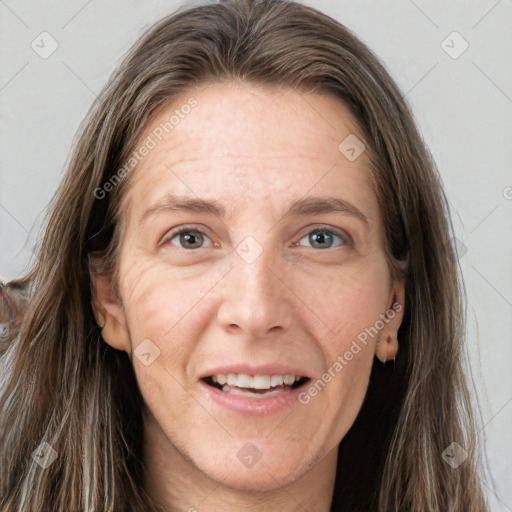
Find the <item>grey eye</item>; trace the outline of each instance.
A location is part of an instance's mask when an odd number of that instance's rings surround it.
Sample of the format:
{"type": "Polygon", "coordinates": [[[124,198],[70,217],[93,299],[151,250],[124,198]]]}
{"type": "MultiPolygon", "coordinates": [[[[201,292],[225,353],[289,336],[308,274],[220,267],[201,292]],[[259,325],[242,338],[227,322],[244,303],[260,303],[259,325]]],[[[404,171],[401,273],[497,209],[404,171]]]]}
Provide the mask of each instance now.
{"type": "Polygon", "coordinates": [[[328,229],[324,228],[320,228],[312,231],[307,235],[302,238],[301,241],[307,238],[309,242],[314,248],[325,249],[331,248],[333,246],[333,242],[335,238],[340,239],[343,244],[349,243],[347,239],[341,235],[339,235],[328,229]]]}

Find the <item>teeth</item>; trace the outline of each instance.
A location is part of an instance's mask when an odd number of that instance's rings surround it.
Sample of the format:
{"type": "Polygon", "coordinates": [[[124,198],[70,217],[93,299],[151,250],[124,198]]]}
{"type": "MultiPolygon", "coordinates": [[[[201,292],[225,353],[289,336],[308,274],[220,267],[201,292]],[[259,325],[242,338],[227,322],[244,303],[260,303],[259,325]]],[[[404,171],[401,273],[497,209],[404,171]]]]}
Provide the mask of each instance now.
{"type": "Polygon", "coordinates": [[[254,384],[253,388],[258,389],[269,389],[271,386],[271,377],[269,376],[256,376],[253,378],[254,384]]]}
{"type": "Polygon", "coordinates": [[[253,377],[246,374],[239,374],[238,377],[238,382],[237,386],[239,387],[248,388],[253,388],[254,386],[254,381],[253,377]]]}
{"type": "Polygon", "coordinates": [[[282,375],[273,375],[271,378],[271,380],[270,385],[273,387],[282,385],[284,380],[282,375]]]}
{"type": "Polygon", "coordinates": [[[291,386],[302,377],[298,376],[290,375],[257,375],[253,376],[246,374],[218,374],[211,377],[212,381],[222,386],[226,385],[230,387],[241,388],[250,388],[262,390],[280,386],[282,385],[291,386]]]}
{"type": "Polygon", "coordinates": [[[295,381],[295,377],[292,375],[285,375],[283,380],[285,385],[293,385],[293,384],[295,381]]]}
{"type": "Polygon", "coordinates": [[[222,389],[223,392],[232,394],[254,398],[265,398],[270,396],[280,394],[284,392],[281,390],[275,390],[264,393],[263,394],[259,393],[254,393],[249,391],[236,388],[231,388],[227,385],[224,385],[222,389]]]}

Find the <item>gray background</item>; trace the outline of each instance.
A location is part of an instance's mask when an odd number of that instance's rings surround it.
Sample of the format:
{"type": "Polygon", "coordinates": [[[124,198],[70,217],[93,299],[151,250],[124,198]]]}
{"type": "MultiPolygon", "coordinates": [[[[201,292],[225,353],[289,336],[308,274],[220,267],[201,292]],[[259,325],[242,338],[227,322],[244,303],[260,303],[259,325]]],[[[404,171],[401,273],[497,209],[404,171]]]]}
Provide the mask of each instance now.
{"type": "MultiPolygon", "coordinates": [[[[512,510],[512,489],[506,482],[512,473],[510,430],[512,423],[512,338],[512,240],[512,30],[512,0],[467,1],[387,0],[361,1],[319,0],[306,2],[339,20],[352,30],[379,55],[406,96],[425,139],[439,167],[451,205],[462,272],[468,293],[468,359],[475,384],[473,392],[480,399],[482,415],[478,437],[488,456],[490,473],[486,475],[485,486],[493,512],[512,510]],[[459,56],[466,40],[469,47],[459,56]]],[[[139,35],[153,22],[185,3],[181,2],[152,0],[142,2],[113,0],[54,1],[0,0],[0,28],[2,69],[0,79],[1,122],[0,153],[0,278],[5,280],[22,275],[30,259],[43,212],[59,182],[77,128],[117,62],[139,35]],[[55,52],[43,59],[31,46],[33,42],[39,52],[51,50],[51,39],[39,35],[46,30],[59,45],[55,52]]]]}

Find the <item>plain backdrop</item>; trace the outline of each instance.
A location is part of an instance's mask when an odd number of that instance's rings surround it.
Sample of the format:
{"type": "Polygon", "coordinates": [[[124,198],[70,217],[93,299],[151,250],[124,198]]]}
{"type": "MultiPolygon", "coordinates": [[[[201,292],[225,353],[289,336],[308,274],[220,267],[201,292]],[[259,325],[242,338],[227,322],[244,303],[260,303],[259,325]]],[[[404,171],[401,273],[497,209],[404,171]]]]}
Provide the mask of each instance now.
{"type": "MultiPolygon", "coordinates": [[[[351,29],[379,56],[403,92],[442,175],[455,226],[454,239],[467,292],[468,331],[467,354],[475,385],[472,394],[480,400],[482,415],[478,437],[487,455],[490,471],[484,480],[492,512],[512,511],[512,487],[508,485],[512,472],[512,444],[510,437],[512,422],[512,148],[512,0],[469,1],[385,0],[365,1],[320,0],[303,2],[329,14],[351,29]]],[[[88,109],[124,53],[151,23],[186,3],[167,0],[72,0],[38,2],[25,0],[0,0],[1,107],[0,170],[0,279],[7,280],[24,274],[32,254],[43,211],[59,183],[75,134],[88,109]]]]}

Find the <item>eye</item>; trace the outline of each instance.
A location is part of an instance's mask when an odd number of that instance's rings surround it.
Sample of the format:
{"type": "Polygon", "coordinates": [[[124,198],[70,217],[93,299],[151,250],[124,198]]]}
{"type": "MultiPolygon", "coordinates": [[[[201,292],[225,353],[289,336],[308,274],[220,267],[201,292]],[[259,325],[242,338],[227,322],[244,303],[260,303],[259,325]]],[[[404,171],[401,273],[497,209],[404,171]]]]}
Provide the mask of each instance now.
{"type": "Polygon", "coordinates": [[[333,247],[333,242],[335,238],[341,239],[341,243],[337,245],[350,245],[351,242],[349,237],[341,233],[337,233],[331,230],[326,228],[320,227],[321,228],[316,228],[311,231],[298,242],[293,245],[299,245],[300,241],[301,241],[307,238],[314,248],[323,249],[328,249],[333,247]]]}
{"type": "Polygon", "coordinates": [[[179,243],[178,247],[184,249],[198,249],[203,247],[204,240],[208,238],[204,232],[194,229],[185,227],[175,232],[171,232],[165,239],[162,243],[174,243],[173,240],[178,239],[179,243]]]}

